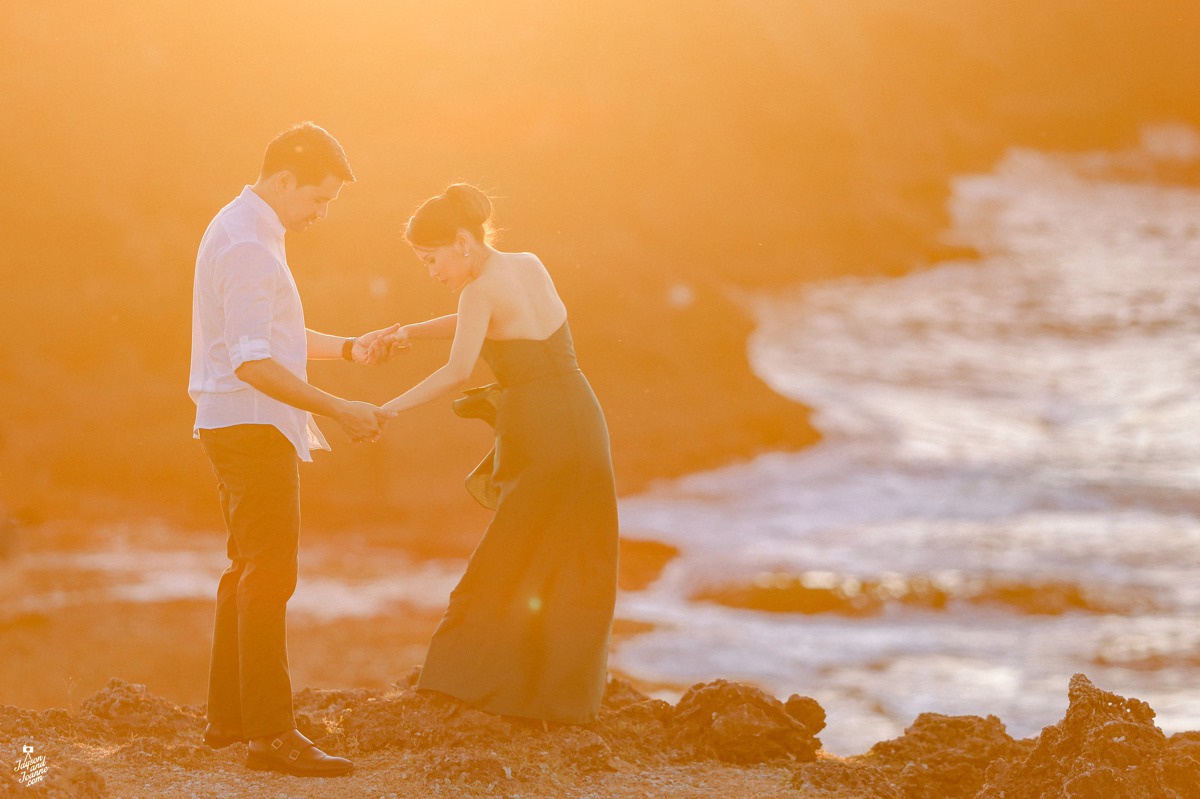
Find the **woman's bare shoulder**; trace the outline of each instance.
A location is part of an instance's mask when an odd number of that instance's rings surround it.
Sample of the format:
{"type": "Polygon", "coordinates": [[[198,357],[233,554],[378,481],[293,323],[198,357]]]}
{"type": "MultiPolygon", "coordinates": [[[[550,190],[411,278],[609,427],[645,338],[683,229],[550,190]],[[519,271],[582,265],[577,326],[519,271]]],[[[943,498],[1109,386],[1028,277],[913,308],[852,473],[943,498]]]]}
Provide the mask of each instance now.
{"type": "Polygon", "coordinates": [[[524,267],[530,271],[541,275],[543,279],[551,279],[551,274],[549,269],[540,258],[535,253],[524,252],[518,254],[524,267]]]}
{"type": "Polygon", "coordinates": [[[501,268],[489,270],[494,281],[500,283],[515,279],[518,283],[522,283],[533,273],[549,274],[545,266],[536,254],[525,252],[506,252],[501,254],[501,268]]]}

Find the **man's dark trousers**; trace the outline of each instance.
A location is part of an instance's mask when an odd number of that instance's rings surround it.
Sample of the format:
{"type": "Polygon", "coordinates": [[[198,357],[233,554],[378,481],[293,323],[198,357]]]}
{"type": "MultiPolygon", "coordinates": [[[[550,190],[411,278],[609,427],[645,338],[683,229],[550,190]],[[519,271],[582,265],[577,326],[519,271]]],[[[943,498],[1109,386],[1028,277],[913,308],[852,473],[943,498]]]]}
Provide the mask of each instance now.
{"type": "Polygon", "coordinates": [[[300,514],[297,452],[289,440],[273,425],[246,424],[200,431],[200,440],[217,476],[223,515],[228,532],[227,551],[231,564],[222,575],[218,586],[208,693],[207,720],[212,723],[242,730],[247,739],[272,735],[295,728],[286,643],[286,605],[296,586],[300,514]]]}

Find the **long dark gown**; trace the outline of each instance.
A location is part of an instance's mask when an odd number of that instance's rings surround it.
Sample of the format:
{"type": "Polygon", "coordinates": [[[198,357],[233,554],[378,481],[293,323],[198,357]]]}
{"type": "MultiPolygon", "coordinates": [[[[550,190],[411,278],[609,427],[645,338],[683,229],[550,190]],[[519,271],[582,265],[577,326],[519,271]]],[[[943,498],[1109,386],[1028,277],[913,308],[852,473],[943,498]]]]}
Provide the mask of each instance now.
{"type": "Polygon", "coordinates": [[[565,323],[547,339],[486,340],[481,353],[503,388],[496,403],[494,463],[489,477],[496,493],[495,514],[451,596],[447,610],[432,639],[416,688],[441,691],[489,713],[580,724],[595,719],[605,685],[607,657],[616,592],[618,520],[608,434],[601,408],[577,364],[569,326],[565,323]]]}

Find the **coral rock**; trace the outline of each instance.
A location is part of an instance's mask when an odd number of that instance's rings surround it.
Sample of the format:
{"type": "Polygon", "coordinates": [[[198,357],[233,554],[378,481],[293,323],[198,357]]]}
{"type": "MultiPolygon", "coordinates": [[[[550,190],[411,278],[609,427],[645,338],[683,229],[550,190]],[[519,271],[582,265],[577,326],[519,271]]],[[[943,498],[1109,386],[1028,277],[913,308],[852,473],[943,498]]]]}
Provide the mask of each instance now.
{"type": "Polygon", "coordinates": [[[816,795],[890,797],[901,799],[972,799],[983,784],[990,764],[996,759],[1020,755],[1028,745],[1013,740],[996,717],[950,716],[929,713],[920,715],[901,737],[876,744],[867,754],[828,765],[826,761],[801,766],[792,780],[796,787],[816,787],[825,792],[816,795]]]}
{"type": "Polygon", "coordinates": [[[150,735],[168,737],[194,732],[198,721],[173,703],[161,697],[149,693],[145,686],[126,682],[117,678],[112,678],[103,689],[84,701],[80,708],[80,719],[93,724],[109,735],[120,737],[131,735],[150,735]]]}
{"type": "Polygon", "coordinates": [[[70,737],[77,732],[76,720],[67,710],[60,708],[53,708],[41,711],[25,710],[10,706],[0,706],[0,741],[45,741],[70,737]]]}
{"type": "Polygon", "coordinates": [[[791,786],[802,792],[805,799],[844,799],[848,797],[869,797],[873,799],[906,799],[893,782],[892,776],[885,770],[867,764],[829,759],[821,759],[801,766],[791,780],[791,786]]]}
{"type": "MultiPolygon", "coordinates": [[[[782,702],[756,688],[723,680],[692,686],[675,708],[668,730],[669,744],[685,757],[711,757],[733,763],[763,763],[794,759],[804,761],[813,760],[821,744],[816,735],[824,725],[824,711],[817,715],[809,709],[806,723],[790,714],[782,702]]],[[[797,701],[792,707],[799,709],[803,703],[797,701]]]]}
{"type": "Polygon", "coordinates": [[[611,676],[606,684],[602,700],[602,707],[613,709],[618,709],[648,700],[648,697],[635,689],[630,682],[611,676]]]}
{"type": "Polygon", "coordinates": [[[817,701],[811,698],[792,694],[785,703],[785,710],[790,716],[810,730],[815,735],[826,726],[826,715],[824,710],[817,701]]]}
{"type": "Polygon", "coordinates": [[[1063,720],[1043,730],[1032,750],[1022,759],[994,764],[977,799],[1038,799],[1051,796],[1072,799],[1192,799],[1200,795],[1200,761],[1189,755],[1189,747],[1171,744],[1153,722],[1155,713],[1146,703],[1097,689],[1082,673],[1070,679],[1069,707],[1063,720]]]}
{"type": "Polygon", "coordinates": [[[469,752],[455,751],[440,755],[427,768],[427,774],[434,779],[444,779],[454,783],[481,783],[486,785],[510,779],[513,773],[495,754],[477,754],[469,752]]]}
{"type": "Polygon", "coordinates": [[[989,766],[996,759],[1016,757],[1025,749],[1008,735],[1002,722],[997,717],[953,716],[928,713],[920,715],[901,737],[876,744],[864,758],[893,772],[895,782],[900,786],[905,799],[972,799],[982,786],[989,766]]]}
{"type": "Polygon", "coordinates": [[[574,767],[586,772],[597,771],[611,771],[616,770],[613,760],[613,752],[603,737],[593,731],[575,728],[566,728],[557,737],[555,742],[563,756],[574,767]]]}
{"type": "Polygon", "coordinates": [[[512,734],[511,725],[501,718],[474,709],[445,695],[424,693],[406,689],[347,708],[341,712],[337,723],[342,734],[357,741],[358,751],[368,752],[391,747],[419,750],[437,746],[484,746],[508,740],[512,734]]]}

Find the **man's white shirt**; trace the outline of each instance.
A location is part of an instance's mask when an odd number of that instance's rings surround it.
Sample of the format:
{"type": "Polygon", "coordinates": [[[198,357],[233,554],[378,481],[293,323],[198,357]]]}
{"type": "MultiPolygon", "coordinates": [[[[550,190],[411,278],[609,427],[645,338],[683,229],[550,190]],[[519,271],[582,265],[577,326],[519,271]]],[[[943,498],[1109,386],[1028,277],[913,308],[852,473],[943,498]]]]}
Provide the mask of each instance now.
{"type": "Polygon", "coordinates": [[[273,209],[248,186],[213,218],[202,239],[197,256],[193,298],[192,343],[189,394],[198,407],[193,432],[242,424],[269,424],[278,428],[294,446],[299,458],[308,462],[314,449],[330,449],[310,413],[273,399],[236,377],[235,370],[247,361],[271,358],[301,379],[307,381],[307,346],[302,304],[284,252],[285,229],[273,209]]]}

